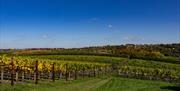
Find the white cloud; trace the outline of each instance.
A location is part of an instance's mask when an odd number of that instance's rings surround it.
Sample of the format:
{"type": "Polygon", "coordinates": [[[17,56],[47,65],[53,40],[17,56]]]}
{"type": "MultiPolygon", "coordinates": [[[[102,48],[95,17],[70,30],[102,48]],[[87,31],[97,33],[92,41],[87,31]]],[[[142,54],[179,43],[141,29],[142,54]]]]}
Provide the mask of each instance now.
{"type": "Polygon", "coordinates": [[[112,24],[108,24],[108,28],[112,28],[113,27],[112,24]]]}
{"type": "Polygon", "coordinates": [[[41,37],[44,39],[48,39],[49,38],[48,34],[45,34],[41,37]]]}

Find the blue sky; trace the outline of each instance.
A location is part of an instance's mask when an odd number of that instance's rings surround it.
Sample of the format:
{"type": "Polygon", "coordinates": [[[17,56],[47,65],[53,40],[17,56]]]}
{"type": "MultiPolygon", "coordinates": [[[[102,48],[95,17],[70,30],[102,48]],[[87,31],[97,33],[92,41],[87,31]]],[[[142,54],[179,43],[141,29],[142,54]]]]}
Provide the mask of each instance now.
{"type": "Polygon", "coordinates": [[[179,19],[180,13],[180,0],[0,0],[0,48],[21,48],[44,47],[62,47],[66,48],[77,47],[93,46],[106,45],[116,45],[130,43],[138,44],[175,43],[180,43],[180,30],[179,26],[180,18],[179,19]]]}

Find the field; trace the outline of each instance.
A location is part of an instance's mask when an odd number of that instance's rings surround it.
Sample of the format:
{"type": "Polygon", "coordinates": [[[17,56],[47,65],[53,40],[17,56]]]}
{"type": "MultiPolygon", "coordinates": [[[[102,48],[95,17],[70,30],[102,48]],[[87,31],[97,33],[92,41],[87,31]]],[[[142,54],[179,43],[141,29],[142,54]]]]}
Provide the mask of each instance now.
{"type": "Polygon", "coordinates": [[[180,0],[0,0],[0,91],[180,91],[180,19],[180,0]]]}
{"type": "Polygon", "coordinates": [[[35,56],[37,55],[29,56],[8,56],[4,55],[0,57],[0,63],[4,65],[8,66],[8,68],[1,65],[1,74],[2,74],[2,70],[6,70],[6,72],[3,71],[5,76],[3,78],[8,80],[2,81],[2,75],[1,76],[0,91],[74,91],[72,90],[79,91],[179,91],[180,87],[179,88],[180,76],[180,65],[174,63],[154,61],[152,60],[132,59],[117,57],[98,56],[78,55],[41,55],[35,56]],[[12,87],[12,79],[14,79],[12,87]],[[38,62],[38,64],[35,63],[38,62]]]}
{"type": "Polygon", "coordinates": [[[180,87],[179,87],[175,85],[177,84],[173,83],[158,81],[154,81],[142,80],[132,79],[117,77],[105,77],[103,78],[90,78],[82,79],[66,82],[65,80],[53,82],[49,81],[43,81],[40,83],[36,85],[31,83],[24,83],[26,84],[19,83],[14,86],[15,87],[10,87],[10,84],[1,84],[0,87],[1,88],[0,91],[179,91],[180,87]]]}

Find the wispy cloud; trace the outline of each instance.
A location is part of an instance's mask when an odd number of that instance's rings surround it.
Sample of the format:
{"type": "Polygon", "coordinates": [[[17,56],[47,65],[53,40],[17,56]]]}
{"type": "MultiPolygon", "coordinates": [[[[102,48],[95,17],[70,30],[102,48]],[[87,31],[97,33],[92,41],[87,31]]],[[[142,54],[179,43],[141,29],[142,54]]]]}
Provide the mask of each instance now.
{"type": "Polygon", "coordinates": [[[112,24],[108,24],[108,28],[112,28],[114,26],[112,24]]]}
{"type": "Polygon", "coordinates": [[[144,40],[144,39],[138,36],[132,35],[131,36],[127,36],[123,37],[123,40],[130,41],[131,41],[144,40]]]}
{"type": "Polygon", "coordinates": [[[46,33],[45,35],[44,33],[41,37],[42,40],[43,38],[43,43],[44,43],[43,47],[52,47],[56,45],[54,45],[56,40],[57,39],[53,39],[55,38],[51,35],[46,33]]]}
{"type": "Polygon", "coordinates": [[[98,21],[100,19],[97,17],[93,17],[88,19],[88,23],[94,23],[98,21]]]}
{"type": "Polygon", "coordinates": [[[99,19],[96,17],[91,18],[92,21],[97,21],[99,19]]]}
{"type": "Polygon", "coordinates": [[[47,34],[43,34],[42,37],[44,39],[48,39],[49,37],[49,35],[47,34]]]}

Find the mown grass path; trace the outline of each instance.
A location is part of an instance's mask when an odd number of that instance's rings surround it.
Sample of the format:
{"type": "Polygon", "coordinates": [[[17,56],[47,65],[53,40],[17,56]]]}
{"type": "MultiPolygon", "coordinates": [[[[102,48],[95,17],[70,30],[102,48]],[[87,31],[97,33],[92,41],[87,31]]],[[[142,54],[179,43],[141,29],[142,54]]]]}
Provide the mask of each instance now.
{"type": "Polygon", "coordinates": [[[178,91],[179,87],[178,87],[173,83],[164,82],[158,81],[153,81],[141,80],[124,78],[116,77],[113,77],[109,78],[87,78],[83,80],[81,79],[82,80],[71,81],[67,82],[63,80],[61,81],[52,82],[46,81],[42,81],[37,85],[36,85],[32,83],[23,83],[25,84],[19,83],[17,84],[13,87],[12,87],[8,84],[0,84],[0,91],[178,91]]]}
{"type": "Polygon", "coordinates": [[[97,89],[95,90],[98,91],[177,91],[175,90],[180,91],[180,87],[175,86],[175,84],[166,82],[156,81],[140,80],[135,79],[121,78],[112,78],[109,82],[103,85],[97,89]]]}

